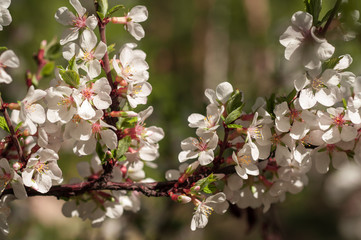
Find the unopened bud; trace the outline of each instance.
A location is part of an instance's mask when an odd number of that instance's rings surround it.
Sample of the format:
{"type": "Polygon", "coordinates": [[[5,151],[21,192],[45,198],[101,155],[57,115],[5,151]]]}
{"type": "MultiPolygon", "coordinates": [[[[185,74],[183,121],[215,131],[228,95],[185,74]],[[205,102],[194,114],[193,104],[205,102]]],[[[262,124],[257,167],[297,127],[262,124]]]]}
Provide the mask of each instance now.
{"type": "Polygon", "coordinates": [[[128,20],[128,17],[113,17],[109,20],[113,23],[118,24],[127,24],[128,20]]]}
{"type": "Polygon", "coordinates": [[[22,165],[18,162],[15,162],[13,165],[13,169],[16,171],[20,170],[21,166],[22,165]]]}
{"type": "Polygon", "coordinates": [[[8,106],[9,109],[14,110],[20,110],[20,105],[17,103],[9,103],[8,106]]]}

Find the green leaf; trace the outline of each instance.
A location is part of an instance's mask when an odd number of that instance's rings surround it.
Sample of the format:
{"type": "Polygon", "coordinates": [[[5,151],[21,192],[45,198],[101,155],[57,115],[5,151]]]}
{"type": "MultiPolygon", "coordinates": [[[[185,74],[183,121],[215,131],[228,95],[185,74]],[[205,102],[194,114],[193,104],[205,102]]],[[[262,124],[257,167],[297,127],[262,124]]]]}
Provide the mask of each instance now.
{"type": "Polygon", "coordinates": [[[290,103],[296,95],[297,94],[297,90],[295,89],[294,89],[287,95],[286,100],[287,101],[285,102],[290,103]]]}
{"type": "Polygon", "coordinates": [[[120,140],[119,140],[117,149],[116,150],[116,155],[115,155],[117,159],[119,159],[126,153],[128,149],[131,144],[131,137],[129,136],[127,136],[125,137],[120,140]]]}
{"type": "Polygon", "coordinates": [[[230,124],[240,117],[242,113],[243,105],[245,104],[242,104],[242,105],[234,110],[229,114],[225,120],[225,124],[228,125],[230,124]]]}
{"type": "Polygon", "coordinates": [[[122,5],[117,5],[113,7],[107,12],[106,17],[109,17],[117,11],[125,7],[122,5]]]}
{"type": "Polygon", "coordinates": [[[65,82],[69,85],[73,87],[77,87],[79,85],[80,79],[80,78],[77,72],[73,70],[60,70],[59,72],[61,76],[64,81],[65,82]]]}
{"type": "Polygon", "coordinates": [[[242,100],[243,98],[243,93],[238,90],[234,91],[234,92],[230,98],[227,102],[226,110],[228,114],[229,113],[230,113],[243,104],[242,100]]]}
{"type": "Polygon", "coordinates": [[[103,19],[106,15],[108,11],[108,0],[98,0],[98,10],[97,12],[100,18],[103,19]]]}
{"type": "Polygon", "coordinates": [[[107,50],[108,54],[114,51],[115,51],[115,47],[114,49],[115,45],[114,43],[112,44],[107,47],[107,50]]]}
{"type": "Polygon", "coordinates": [[[4,46],[5,47],[0,47],[0,52],[6,51],[8,48],[4,46]]]}
{"type": "Polygon", "coordinates": [[[320,0],[304,0],[304,3],[306,7],[306,11],[312,15],[313,17],[313,25],[317,26],[321,23],[317,20],[319,19],[319,15],[322,9],[322,1],[320,0]]]}
{"type": "Polygon", "coordinates": [[[331,15],[333,11],[333,9],[330,9],[324,16],[320,22],[319,23],[320,25],[328,20],[331,15]]]}
{"type": "Polygon", "coordinates": [[[229,128],[240,128],[240,129],[244,127],[242,125],[234,124],[230,124],[226,126],[229,128]]]}
{"type": "Polygon", "coordinates": [[[15,130],[15,132],[22,126],[23,122],[22,121],[18,123],[14,130],[15,130]]]}
{"type": "Polygon", "coordinates": [[[9,133],[10,133],[9,127],[8,126],[4,117],[1,116],[0,119],[0,128],[4,130],[9,133]]]}
{"type": "Polygon", "coordinates": [[[50,60],[54,60],[58,59],[61,55],[61,45],[56,41],[52,42],[48,44],[46,49],[45,50],[45,58],[50,60]]]}
{"type": "Polygon", "coordinates": [[[96,147],[96,152],[102,163],[104,162],[106,157],[106,153],[104,152],[102,147],[100,143],[98,141],[96,147]]]}
{"type": "Polygon", "coordinates": [[[43,76],[48,76],[52,75],[55,65],[53,61],[46,63],[44,67],[42,69],[40,74],[43,76]]]}
{"type": "Polygon", "coordinates": [[[346,111],[347,109],[347,103],[345,98],[342,98],[343,106],[346,111]]]}
{"type": "Polygon", "coordinates": [[[333,57],[323,63],[322,69],[333,69],[339,62],[342,58],[343,57],[333,57]]]}
{"type": "Polygon", "coordinates": [[[212,173],[212,174],[211,174],[205,178],[198,180],[195,184],[191,189],[191,193],[192,191],[195,195],[196,194],[200,191],[202,191],[206,193],[213,193],[215,191],[215,187],[210,185],[211,184],[214,182],[216,182],[218,180],[212,173]],[[193,189],[197,186],[201,187],[199,191],[195,191],[195,189],[193,189]]]}
{"type": "Polygon", "coordinates": [[[275,118],[274,111],[274,110],[276,103],[276,95],[273,93],[270,98],[266,99],[266,109],[269,114],[274,118],[275,118]]]}

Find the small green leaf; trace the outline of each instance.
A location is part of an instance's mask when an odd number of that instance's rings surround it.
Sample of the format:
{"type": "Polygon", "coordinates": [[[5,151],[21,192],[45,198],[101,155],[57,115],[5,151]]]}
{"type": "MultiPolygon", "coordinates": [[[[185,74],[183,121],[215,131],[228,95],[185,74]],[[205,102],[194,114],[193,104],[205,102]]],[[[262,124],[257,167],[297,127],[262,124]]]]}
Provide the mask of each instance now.
{"type": "Polygon", "coordinates": [[[287,95],[286,100],[287,101],[285,102],[290,103],[296,95],[297,94],[297,90],[295,89],[294,89],[287,95]]]}
{"type": "Polygon", "coordinates": [[[240,128],[240,129],[244,127],[242,125],[234,124],[230,124],[226,126],[229,128],[240,128]]]}
{"type": "Polygon", "coordinates": [[[0,52],[6,51],[8,48],[4,46],[5,47],[0,47],[0,52]]]}
{"type": "Polygon", "coordinates": [[[48,44],[46,49],[45,50],[45,58],[50,60],[54,60],[58,59],[61,55],[61,45],[56,41],[52,42],[48,44]]]}
{"type": "Polygon", "coordinates": [[[342,98],[343,106],[346,111],[347,109],[347,103],[345,98],[342,98]]]}
{"type": "Polygon", "coordinates": [[[4,117],[1,116],[0,119],[0,128],[4,130],[9,133],[10,133],[9,127],[8,126],[4,117]]]}
{"type": "Polygon", "coordinates": [[[342,58],[343,57],[333,57],[324,62],[322,67],[324,70],[327,69],[333,69],[339,62],[342,58]]]}
{"type": "Polygon", "coordinates": [[[234,110],[239,107],[244,103],[242,101],[243,97],[243,93],[236,89],[230,98],[227,102],[227,104],[226,109],[227,113],[231,113],[234,110]]]}
{"type": "Polygon", "coordinates": [[[15,132],[22,126],[23,122],[22,121],[18,123],[14,130],[15,130],[15,132]]]}
{"type": "Polygon", "coordinates": [[[115,44],[114,43],[110,45],[107,47],[107,50],[108,54],[115,51],[115,44]]]}
{"type": "Polygon", "coordinates": [[[54,62],[51,61],[51,62],[46,63],[44,67],[42,68],[41,73],[42,76],[48,76],[52,75],[55,65],[54,62]]]}
{"type": "Polygon", "coordinates": [[[107,12],[106,17],[109,17],[113,14],[120,9],[124,8],[124,6],[122,5],[117,5],[113,7],[107,12]]]}
{"type": "Polygon", "coordinates": [[[100,18],[103,19],[106,15],[108,11],[108,0],[98,0],[98,10],[97,12],[100,18]]]}
{"type": "Polygon", "coordinates": [[[59,72],[61,76],[64,81],[65,82],[69,85],[73,87],[77,87],[79,85],[80,79],[80,78],[77,72],[73,70],[60,70],[59,72]]]}
{"type": "Polygon", "coordinates": [[[98,141],[96,147],[96,152],[102,163],[105,161],[106,154],[105,153],[103,150],[103,149],[100,143],[98,141]]]}
{"type": "Polygon", "coordinates": [[[242,105],[234,110],[227,116],[225,120],[225,124],[228,125],[230,124],[240,117],[242,113],[243,105],[245,104],[242,104],[242,105]]]}
{"type": "Polygon", "coordinates": [[[116,150],[116,158],[119,159],[127,152],[129,147],[131,143],[131,137],[129,136],[127,136],[125,137],[120,140],[119,140],[117,149],[116,150]]]}

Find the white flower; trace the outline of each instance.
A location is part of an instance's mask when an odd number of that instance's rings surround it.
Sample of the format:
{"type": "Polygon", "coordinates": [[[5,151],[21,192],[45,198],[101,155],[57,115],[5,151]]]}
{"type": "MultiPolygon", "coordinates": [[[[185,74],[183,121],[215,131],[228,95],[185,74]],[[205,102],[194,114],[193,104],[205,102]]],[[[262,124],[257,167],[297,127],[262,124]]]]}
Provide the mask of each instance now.
{"type": "MultiPolygon", "coordinates": [[[[18,58],[12,50],[5,50],[0,56],[0,83],[4,83],[8,84],[12,82],[12,80],[11,76],[7,74],[5,70],[4,70],[6,67],[15,68],[19,67],[19,60],[18,58]]],[[[0,11],[1,13],[1,8],[0,11]]]]}
{"type": "Polygon", "coordinates": [[[60,40],[60,44],[63,45],[69,42],[77,39],[79,34],[79,30],[84,29],[88,29],[92,30],[96,27],[98,23],[97,18],[93,15],[87,17],[86,10],[85,8],[81,6],[79,0],[70,0],[70,4],[73,6],[77,13],[76,15],[69,11],[67,7],[62,7],[58,9],[55,15],[55,19],[61,24],[66,26],[70,26],[71,28],[65,30],[60,40]]]}
{"type": "Polygon", "coordinates": [[[113,61],[113,65],[114,69],[119,77],[123,78],[125,80],[129,83],[137,83],[147,81],[149,77],[148,69],[149,67],[146,61],[145,62],[146,55],[143,51],[136,49],[135,51],[136,44],[130,43],[126,44],[120,49],[119,60],[117,60],[114,54],[113,61]]]}
{"type": "Polygon", "coordinates": [[[13,190],[15,196],[20,199],[23,199],[27,197],[27,194],[21,177],[15,172],[13,168],[11,168],[7,159],[3,158],[1,159],[0,160],[0,192],[2,193],[6,187],[7,187],[10,183],[13,190]]]}
{"type": "Polygon", "coordinates": [[[138,23],[140,22],[144,22],[148,17],[148,12],[145,6],[134,6],[126,16],[122,17],[112,17],[111,20],[114,23],[120,24],[124,24],[125,25],[125,29],[137,40],[139,40],[143,38],[145,34],[143,27],[138,23]]]}
{"type": "Polygon", "coordinates": [[[237,153],[233,152],[232,157],[233,161],[237,164],[235,167],[236,173],[243,179],[248,179],[248,175],[257,176],[259,175],[259,170],[257,166],[257,161],[253,160],[250,153],[251,152],[251,148],[249,144],[245,144],[243,148],[237,153]]]}
{"type": "Polygon", "coordinates": [[[215,134],[204,134],[199,140],[195,138],[191,137],[188,138],[182,141],[181,144],[182,151],[179,153],[178,158],[180,162],[183,162],[189,159],[197,158],[198,156],[198,160],[201,165],[206,165],[212,162],[214,158],[214,149],[217,147],[218,143],[218,136],[215,134]]]}
{"type": "Polygon", "coordinates": [[[338,86],[340,82],[340,74],[332,69],[326,69],[320,77],[318,71],[312,71],[308,72],[308,77],[304,74],[299,76],[294,82],[296,90],[300,91],[299,102],[300,106],[304,109],[309,109],[316,105],[317,101],[318,102],[323,105],[328,107],[332,106],[341,99],[341,92],[338,86]]]}
{"type": "Polygon", "coordinates": [[[345,115],[345,110],[341,107],[337,108],[328,108],[327,111],[328,114],[321,112],[323,111],[318,111],[317,114],[319,118],[319,125],[320,129],[326,131],[322,136],[322,139],[328,144],[334,144],[342,140],[343,141],[347,142],[355,139],[357,135],[357,129],[350,124],[350,120],[346,114],[345,115]]]}
{"type": "Polygon", "coordinates": [[[0,3],[0,30],[1,32],[3,30],[3,26],[7,26],[12,22],[12,18],[8,9],[11,3],[11,0],[1,0],[0,3]]]}
{"type": "Polygon", "coordinates": [[[219,101],[223,104],[225,104],[226,103],[233,92],[233,86],[228,82],[222,82],[216,87],[216,91],[215,91],[212,89],[206,89],[205,92],[205,96],[207,97],[211,104],[215,104],[219,105],[219,101]]]}
{"type": "Polygon", "coordinates": [[[205,133],[208,133],[215,132],[219,125],[218,123],[221,115],[223,113],[224,107],[219,108],[216,104],[211,104],[207,106],[207,115],[206,117],[200,114],[196,113],[191,114],[188,118],[189,126],[190,127],[194,128],[198,128],[197,131],[197,135],[201,135],[205,133]]]}
{"type": "Polygon", "coordinates": [[[44,149],[40,148],[37,153],[30,157],[27,163],[26,167],[22,173],[23,182],[26,186],[31,187],[36,190],[42,193],[48,192],[53,184],[60,184],[62,181],[62,171],[58,166],[57,161],[59,157],[53,150],[49,149],[44,149]]]}
{"type": "Polygon", "coordinates": [[[152,86],[147,82],[140,82],[142,83],[133,84],[129,84],[127,88],[127,92],[126,96],[130,106],[133,108],[137,107],[140,104],[146,104],[147,102],[147,98],[150,94],[152,90],[152,86]]]}
{"type": "Polygon", "coordinates": [[[299,62],[309,69],[320,69],[322,62],[328,59],[333,55],[335,48],[328,43],[326,39],[318,37],[315,32],[316,28],[312,26],[313,22],[313,18],[311,14],[304,12],[298,11],[293,15],[291,19],[292,25],[288,27],[286,31],[281,35],[280,40],[281,44],[286,47],[285,54],[285,58],[292,61],[299,62]]]}
{"type": "Polygon", "coordinates": [[[333,144],[328,144],[325,146],[321,146],[313,150],[313,152],[312,157],[315,163],[316,170],[320,173],[323,174],[328,172],[330,163],[332,158],[332,163],[334,168],[336,169],[340,169],[342,165],[343,165],[349,160],[345,151],[340,151],[340,146],[333,144]]]}
{"type": "Polygon", "coordinates": [[[81,65],[91,78],[97,77],[101,72],[101,66],[99,62],[103,57],[107,50],[107,46],[104,42],[100,41],[98,45],[96,46],[98,40],[94,32],[87,29],[83,31],[83,32],[79,41],[80,46],[74,43],[69,43],[63,47],[63,57],[69,61],[74,55],[77,61],[79,59],[84,61],[84,65],[81,65]]]}
{"type": "Polygon", "coordinates": [[[194,231],[198,228],[203,228],[207,225],[209,216],[211,215],[214,210],[218,213],[223,213],[227,210],[228,206],[229,206],[224,193],[222,192],[221,192],[214,195],[208,197],[206,200],[202,202],[198,201],[196,210],[191,221],[191,230],[194,231]]]}
{"type": "Polygon", "coordinates": [[[29,89],[27,94],[25,98],[21,101],[20,120],[24,122],[29,128],[30,132],[30,134],[35,134],[37,130],[36,124],[42,124],[44,123],[46,119],[45,112],[44,108],[39,104],[35,102],[40,100],[44,97],[46,96],[46,92],[42,90],[38,89],[34,90],[34,86],[31,86],[29,89]]]}
{"type": "Polygon", "coordinates": [[[54,88],[50,87],[47,91],[47,95],[45,98],[47,102],[47,108],[48,106],[47,114],[47,118],[50,122],[54,123],[58,121],[65,123],[69,122],[72,118],[77,112],[77,105],[75,100],[73,94],[73,89],[66,86],[59,86],[54,88]]]}
{"type": "Polygon", "coordinates": [[[79,89],[74,90],[74,100],[81,99],[79,103],[78,112],[79,116],[84,119],[88,120],[94,117],[97,111],[93,107],[94,104],[95,108],[100,110],[107,109],[111,105],[112,101],[110,97],[111,88],[106,78],[103,77],[99,79],[94,83],[88,82],[85,79],[83,82],[78,88],[79,89]]]}

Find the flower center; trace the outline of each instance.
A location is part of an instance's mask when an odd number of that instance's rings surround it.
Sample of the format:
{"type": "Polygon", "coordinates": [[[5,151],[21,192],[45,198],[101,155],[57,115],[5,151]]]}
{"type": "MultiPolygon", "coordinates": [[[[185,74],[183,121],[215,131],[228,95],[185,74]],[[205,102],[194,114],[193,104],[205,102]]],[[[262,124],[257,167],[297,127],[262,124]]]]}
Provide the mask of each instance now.
{"type": "Polygon", "coordinates": [[[260,126],[250,127],[248,128],[247,131],[250,135],[252,138],[257,139],[261,139],[262,137],[261,131],[262,125],[258,125],[260,126]]]}
{"type": "Polygon", "coordinates": [[[193,145],[197,147],[199,151],[206,151],[207,149],[207,143],[202,140],[204,139],[200,138],[199,137],[199,141],[195,140],[193,141],[193,145]]]}
{"type": "Polygon", "coordinates": [[[101,127],[100,123],[96,122],[97,123],[92,124],[92,132],[93,134],[98,133],[100,133],[101,127]]]}
{"type": "Polygon", "coordinates": [[[38,162],[35,167],[35,169],[39,174],[43,174],[45,170],[49,170],[48,166],[43,163],[38,162]]]}
{"type": "Polygon", "coordinates": [[[344,115],[343,114],[339,114],[339,115],[335,117],[332,119],[335,125],[339,126],[343,126],[344,125],[346,121],[342,118],[344,118],[344,115]]]}
{"type": "Polygon", "coordinates": [[[58,102],[58,106],[66,106],[67,108],[71,106],[73,104],[74,100],[72,96],[68,97],[63,97],[61,101],[58,102]]]}
{"type": "Polygon", "coordinates": [[[237,156],[238,163],[243,166],[244,165],[249,166],[252,162],[253,161],[250,155],[243,155],[238,157],[237,156]]]}
{"type": "Polygon", "coordinates": [[[87,62],[88,61],[93,60],[95,58],[93,53],[95,52],[93,51],[89,51],[91,52],[85,51],[84,53],[84,57],[83,55],[82,59],[87,62]]]}
{"type": "Polygon", "coordinates": [[[311,85],[313,89],[317,91],[324,87],[324,85],[322,81],[321,82],[321,78],[315,78],[314,80],[313,78],[311,85]]]}
{"type": "Polygon", "coordinates": [[[79,17],[79,15],[77,18],[73,20],[73,26],[74,26],[79,29],[87,27],[86,26],[86,18],[87,20],[86,16],[79,17]]]}
{"type": "Polygon", "coordinates": [[[83,89],[81,92],[84,98],[90,100],[92,97],[94,92],[93,91],[91,88],[85,88],[87,89],[83,89]]]}

